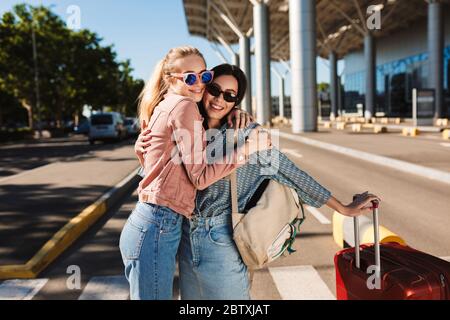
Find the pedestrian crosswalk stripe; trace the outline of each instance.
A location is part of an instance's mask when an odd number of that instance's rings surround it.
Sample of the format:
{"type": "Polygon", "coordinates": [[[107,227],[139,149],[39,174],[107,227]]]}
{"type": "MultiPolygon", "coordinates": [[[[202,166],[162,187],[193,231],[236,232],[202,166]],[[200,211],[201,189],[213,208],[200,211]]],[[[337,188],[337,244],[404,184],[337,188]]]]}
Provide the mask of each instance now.
{"type": "MultiPolygon", "coordinates": [[[[274,267],[268,268],[277,290],[283,300],[329,300],[336,299],[313,266],[309,265],[303,266],[279,267],[274,267]]],[[[83,290],[78,300],[125,300],[129,299],[129,283],[123,275],[118,276],[104,276],[92,277],[83,290]]],[[[32,280],[7,280],[0,284],[0,300],[30,300],[42,289],[49,279],[34,279],[32,280]]],[[[180,299],[180,291],[175,290],[174,295],[174,299],[180,299]]]]}
{"type": "Polygon", "coordinates": [[[301,158],[304,156],[298,152],[294,149],[283,149],[281,150],[283,153],[290,154],[296,157],[301,158]]]}
{"type": "Polygon", "coordinates": [[[127,300],[129,297],[129,284],[125,276],[104,276],[102,277],[92,277],[88,283],[80,296],[77,300],[127,300]]]}
{"type": "Polygon", "coordinates": [[[31,300],[42,288],[48,281],[48,279],[34,279],[30,280],[7,280],[0,284],[0,300],[31,300]]]}
{"type": "Polygon", "coordinates": [[[308,265],[304,266],[277,267],[269,268],[269,271],[278,290],[282,299],[285,300],[334,300],[335,298],[332,293],[313,266],[308,265]]]}
{"type": "Polygon", "coordinates": [[[305,206],[306,209],[322,224],[331,224],[331,221],[320,212],[320,211],[313,207],[309,206],[305,206]]]}

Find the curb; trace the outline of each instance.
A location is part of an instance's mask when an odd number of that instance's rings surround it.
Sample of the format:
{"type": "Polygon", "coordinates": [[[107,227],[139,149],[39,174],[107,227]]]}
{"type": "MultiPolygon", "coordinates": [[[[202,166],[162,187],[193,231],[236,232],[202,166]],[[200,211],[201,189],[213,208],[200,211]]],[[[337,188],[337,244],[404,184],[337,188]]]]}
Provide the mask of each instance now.
{"type": "Polygon", "coordinates": [[[24,265],[12,265],[0,266],[0,280],[13,279],[34,279],[46,268],[53,262],[101,217],[114,205],[130,190],[137,187],[140,178],[137,174],[140,168],[137,168],[130,174],[115,186],[93,203],[73,218],[47,241],[41,249],[24,265]]]}
{"type": "Polygon", "coordinates": [[[272,135],[282,137],[293,141],[302,143],[329,151],[331,151],[355,158],[401,171],[444,183],[446,184],[450,184],[450,173],[422,166],[400,160],[390,158],[365,152],[320,141],[283,132],[271,132],[272,135]]]}

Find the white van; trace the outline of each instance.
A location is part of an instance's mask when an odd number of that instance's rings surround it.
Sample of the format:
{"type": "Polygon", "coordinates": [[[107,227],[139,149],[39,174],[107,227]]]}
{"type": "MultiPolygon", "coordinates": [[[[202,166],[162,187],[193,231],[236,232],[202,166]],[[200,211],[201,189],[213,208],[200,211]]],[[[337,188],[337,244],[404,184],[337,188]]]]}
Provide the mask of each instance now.
{"type": "Polygon", "coordinates": [[[101,113],[93,114],[90,119],[89,141],[91,145],[95,143],[96,140],[111,140],[119,141],[127,137],[127,132],[124,123],[124,118],[120,113],[116,112],[108,112],[106,113],[101,113]]]}

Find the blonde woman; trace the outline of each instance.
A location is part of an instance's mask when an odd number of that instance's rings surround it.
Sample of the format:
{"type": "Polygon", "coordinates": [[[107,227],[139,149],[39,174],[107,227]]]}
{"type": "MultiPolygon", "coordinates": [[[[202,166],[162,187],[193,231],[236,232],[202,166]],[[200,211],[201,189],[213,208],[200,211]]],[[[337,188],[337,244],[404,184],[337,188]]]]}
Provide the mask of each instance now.
{"type": "Polygon", "coordinates": [[[213,73],[206,69],[206,64],[202,55],[197,49],[190,47],[173,48],[156,67],[151,79],[146,85],[140,97],[139,114],[141,125],[151,131],[151,144],[140,158],[144,172],[138,188],[139,201],[125,225],[120,238],[120,249],[125,268],[125,274],[130,284],[130,299],[172,299],[172,290],[175,267],[175,259],[181,236],[182,216],[190,218],[193,213],[196,190],[205,188],[224,177],[234,170],[248,158],[250,150],[270,148],[268,144],[257,147],[255,139],[234,152],[232,156],[233,161],[221,161],[217,163],[208,164],[206,160],[206,147],[205,132],[202,126],[203,119],[196,103],[202,99],[206,84],[212,81],[213,73]],[[244,157],[238,160],[237,156],[244,157]]]}

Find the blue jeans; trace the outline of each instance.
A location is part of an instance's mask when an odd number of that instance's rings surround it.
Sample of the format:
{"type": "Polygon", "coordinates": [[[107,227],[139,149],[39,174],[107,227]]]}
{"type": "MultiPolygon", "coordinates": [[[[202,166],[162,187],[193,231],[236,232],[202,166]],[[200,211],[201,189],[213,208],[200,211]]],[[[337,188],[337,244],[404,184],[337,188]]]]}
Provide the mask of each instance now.
{"type": "Polygon", "coordinates": [[[225,214],[211,218],[201,218],[197,217],[192,220],[183,219],[182,236],[179,251],[180,289],[181,300],[250,300],[249,283],[247,268],[242,260],[232,237],[231,215],[225,214]]]}
{"type": "Polygon", "coordinates": [[[183,219],[181,215],[166,207],[145,203],[138,202],[135,208],[126,223],[120,237],[120,249],[125,268],[125,275],[130,285],[130,298],[133,300],[173,300],[173,285],[176,262],[176,256],[180,241],[181,235],[181,228],[183,219]]]}

